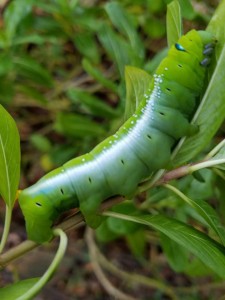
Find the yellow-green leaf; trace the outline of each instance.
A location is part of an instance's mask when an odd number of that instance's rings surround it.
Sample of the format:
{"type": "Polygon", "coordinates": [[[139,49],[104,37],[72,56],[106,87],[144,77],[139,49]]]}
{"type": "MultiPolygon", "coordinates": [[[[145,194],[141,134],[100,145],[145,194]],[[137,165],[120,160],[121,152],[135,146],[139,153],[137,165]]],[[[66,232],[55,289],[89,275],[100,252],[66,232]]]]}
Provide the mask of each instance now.
{"type": "Polygon", "coordinates": [[[20,140],[18,130],[15,122],[8,112],[0,105],[0,193],[2,197],[10,209],[13,205],[16,197],[16,192],[18,188],[19,181],[20,175],[20,140]]]}
{"type": "Polygon", "coordinates": [[[139,104],[141,100],[143,100],[144,95],[146,94],[150,86],[150,83],[152,78],[148,73],[143,70],[136,67],[128,66],[126,66],[125,70],[126,92],[126,101],[125,116],[125,120],[129,118],[135,111],[139,104]]]}

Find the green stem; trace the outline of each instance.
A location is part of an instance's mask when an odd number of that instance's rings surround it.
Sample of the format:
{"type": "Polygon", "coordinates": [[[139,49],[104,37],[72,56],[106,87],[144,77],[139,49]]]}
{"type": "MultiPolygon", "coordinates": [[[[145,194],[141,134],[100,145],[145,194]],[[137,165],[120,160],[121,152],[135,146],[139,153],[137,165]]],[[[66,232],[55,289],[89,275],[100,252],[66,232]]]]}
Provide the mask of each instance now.
{"type": "Polygon", "coordinates": [[[11,223],[12,209],[7,205],[6,204],[5,218],[3,234],[1,239],[0,248],[0,252],[1,254],[5,246],[9,233],[11,223]]]}
{"type": "Polygon", "coordinates": [[[213,170],[215,173],[216,174],[221,178],[224,180],[225,180],[225,176],[223,171],[219,169],[215,168],[213,168],[213,170]]]}
{"type": "Polygon", "coordinates": [[[162,170],[157,171],[155,175],[154,176],[149,178],[149,179],[147,178],[143,183],[139,185],[136,193],[137,194],[141,193],[149,189],[154,186],[157,182],[162,177],[165,172],[165,169],[160,169],[162,170]]]}
{"type": "Polygon", "coordinates": [[[190,202],[190,198],[189,198],[179,190],[175,187],[169,184],[164,184],[163,186],[172,191],[187,203],[193,207],[192,202],[191,200],[190,202]]]}
{"type": "Polygon", "coordinates": [[[222,148],[225,144],[225,139],[223,140],[210,151],[205,158],[205,159],[209,159],[216,155],[222,148]]]}
{"type": "Polygon", "coordinates": [[[51,264],[47,270],[37,283],[23,295],[16,299],[19,300],[26,300],[33,299],[33,298],[43,287],[50,279],[64,256],[67,246],[68,239],[67,238],[66,234],[61,229],[57,228],[53,231],[54,235],[55,236],[59,236],[60,238],[60,242],[58,250],[51,264]]]}
{"type": "Polygon", "coordinates": [[[223,164],[225,163],[225,159],[210,159],[212,160],[202,162],[189,167],[190,174],[191,173],[201,169],[206,168],[213,167],[217,165],[223,164]]]}

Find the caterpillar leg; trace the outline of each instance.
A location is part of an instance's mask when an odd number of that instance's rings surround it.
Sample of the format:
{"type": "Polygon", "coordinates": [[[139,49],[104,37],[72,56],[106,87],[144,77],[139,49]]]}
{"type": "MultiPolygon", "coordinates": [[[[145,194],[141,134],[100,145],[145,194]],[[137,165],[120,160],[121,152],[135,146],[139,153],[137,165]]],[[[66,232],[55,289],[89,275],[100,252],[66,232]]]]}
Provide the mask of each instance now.
{"type": "Polygon", "coordinates": [[[195,124],[190,124],[189,128],[187,132],[186,136],[192,136],[198,133],[199,129],[199,126],[195,124]]]}
{"type": "Polygon", "coordinates": [[[99,208],[101,201],[97,200],[95,199],[97,198],[90,198],[80,203],[80,210],[84,217],[86,222],[89,226],[93,228],[97,228],[103,221],[106,218],[104,217],[99,215],[99,208]]]}

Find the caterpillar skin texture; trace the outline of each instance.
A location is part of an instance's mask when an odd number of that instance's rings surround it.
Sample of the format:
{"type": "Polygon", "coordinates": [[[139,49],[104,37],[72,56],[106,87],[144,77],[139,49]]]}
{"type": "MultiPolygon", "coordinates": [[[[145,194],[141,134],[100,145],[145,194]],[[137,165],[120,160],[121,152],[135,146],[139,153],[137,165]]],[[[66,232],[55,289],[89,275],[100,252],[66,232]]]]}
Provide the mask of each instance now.
{"type": "Polygon", "coordinates": [[[153,172],[166,167],[169,163],[172,149],[181,137],[193,134],[193,125],[190,125],[190,120],[193,115],[197,102],[202,90],[206,71],[205,67],[209,61],[209,56],[213,49],[213,39],[211,34],[204,31],[197,31],[193,30],[180,38],[176,44],[171,47],[166,58],[161,63],[157,69],[146,93],[136,111],[114,135],[107,138],[88,153],[71,160],[43,177],[37,183],[21,192],[19,198],[19,203],[25,218],[28,238],[42,244],[52,238],[52,225],[62,212],[75,207],[79,207],[87,223],[93,227],[99,226],[98,210],[101,202],[114,195],[129,197],[134,193],[139,183],[153,172]]]}

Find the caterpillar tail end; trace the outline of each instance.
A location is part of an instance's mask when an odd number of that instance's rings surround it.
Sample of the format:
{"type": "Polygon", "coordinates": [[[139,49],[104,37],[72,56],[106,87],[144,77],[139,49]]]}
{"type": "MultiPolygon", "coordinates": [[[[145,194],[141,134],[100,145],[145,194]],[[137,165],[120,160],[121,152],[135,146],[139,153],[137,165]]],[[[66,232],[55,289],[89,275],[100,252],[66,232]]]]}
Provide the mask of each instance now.
{"type": "Polygon", "coordinates": [[[52,225],[53,223],[52,214],[47,214],[47,208],[43,209],[43,206],[40,206],[40,199],[35,198],[34,200],[29,193],[25,190],[21,192],[20,192],[18,200],[19,200],[19,204],[25,219],[27,235],[28,239],[33,241],[39,244],[50,241],[53,237],[52,225]],[[35,211],[34,209],[35,206],[35,211]]]}

